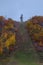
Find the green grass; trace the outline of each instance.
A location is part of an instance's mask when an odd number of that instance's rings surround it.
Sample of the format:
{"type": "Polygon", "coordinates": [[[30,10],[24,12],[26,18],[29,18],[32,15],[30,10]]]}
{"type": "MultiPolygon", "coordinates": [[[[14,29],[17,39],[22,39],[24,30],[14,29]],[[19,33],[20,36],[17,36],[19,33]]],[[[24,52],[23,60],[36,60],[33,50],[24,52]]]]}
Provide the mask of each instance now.
{"type": "MultiPolygon", "coordinates": [[[[4,61],[3,62],[0,62],[0,64],[2,64],[2,65],[4,64],[5,65],[6,63],[10,63],[9,65],[15,65],[11,63],[16,62],[16,65],[41,65],[41,64],[39,64],[36,61],[37,59],[36,57],[34,57],[34,52],[32,51],[32,52],[26,53],[22,51],[22,52],[21,51],[20,52],[18,51],[18,52],[16,52],[16,54],[13,55],[14,56],[8,57],[8,58],[4,59],[4,61]]],[[[43,64],[42,65],[43,65],[43,64]]]]}
{"type": "Polygon", "coordinates": [[[34,63],[19,63],[19,65],[38,65],[40,64],[34,63]]]}
{"type": "Polygon", "coordinates": [[[32,54],[31,52],[27,54],[23,52],[17,52],[14,58],[17,59],[20,65],[40,65],[38,64],[37,64],[36,60],[38,59],[34,58],[33,52],[32,54]]]}

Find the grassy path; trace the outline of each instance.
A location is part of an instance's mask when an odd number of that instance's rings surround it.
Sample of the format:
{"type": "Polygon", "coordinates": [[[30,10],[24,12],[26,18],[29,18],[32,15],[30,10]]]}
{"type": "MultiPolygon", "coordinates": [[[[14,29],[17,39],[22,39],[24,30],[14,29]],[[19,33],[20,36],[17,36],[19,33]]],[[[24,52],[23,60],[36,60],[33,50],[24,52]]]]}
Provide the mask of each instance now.
{"type": "MultiPolygon", "coordinates": [[[[36,57],[34,56],[35,52],[33,46],[32,48],[28,54],[25,54],[21,52],[17,52],[15,55],[13,54],[9,57],[5,59],[3,59],[1,60],[0,58],[0,65],[43,65],[43,63],[41,63],[37,62],[37,58],[36,60],[37,55],[36,57]],[[35,58],[34,59],[34,57],[35,57],[35,58]]],[[[23,25],[20,29],[20,33],[22,30],[22,33],[21,34],[25,36],[25,34],[28,32],[26,31],[24,26],[23,25]]],[[[29,42],[32,47],[32,43],[29,37],[29,42]]],[[[25,42],[27,42],[26,39],[25,42]]],[[[27,34],[26,36],[28,36],[27,34]]]]}

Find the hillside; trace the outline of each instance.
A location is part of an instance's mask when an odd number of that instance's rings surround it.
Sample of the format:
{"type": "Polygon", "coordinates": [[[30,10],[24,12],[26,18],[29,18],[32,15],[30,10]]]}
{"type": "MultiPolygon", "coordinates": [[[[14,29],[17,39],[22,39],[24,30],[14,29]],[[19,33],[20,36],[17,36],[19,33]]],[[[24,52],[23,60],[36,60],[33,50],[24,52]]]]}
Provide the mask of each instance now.
{"type": "Polygon", "coordinates": [[[6,51],[7,55],[7,57],[5,53],[4,58],[3,60],[3,56],[4,55],[0,56],[1,61],[0,59],[0,64],[3,65],[3,64],[6,65],[4,64],[8,65],[6,64],[11,65],[13,64],[14,65],[14,64],[19,65],[25,65],[23,64],[28,65],[30,64],[31,65],[37,65],[35,64],[39,65],[43,65],[42,61],[43,62],[43,50],[43,49],[40,50],[42,51],[41,53],[39,53],[36,51],[41,49],[40,48],[36,45],[38,44],[34,42],[40,41],[39,40],[39,37],[41,42],[40,45],[42,45],[42,48],[43,48],[43,16],[35,16],[30,19],[26,21],[21,23],[22,22],[12,20],[11,18],[6,19],[2,16],[0,16],[0,55],[2,53],[3,49],[3,47],[6,47],[8,48],[8,50],[5,48],[4,51],[6,49],[8,51],[6,51]],[[11,54],[9,57],[8,55],[9,49],[10,49],[11,54]],[[40,49],[35,50],[37,49],[34,49],[38,47],[40,49]],[[42,64],[39,63],[39,59],[40,61],[42,64]],[[34,35],[37,33],[39,35],[34,35]],[[10,44],[11,46],[12,47],[9,48],[10,44]],[[12,45],[12,43],[13,44],[13,48],[12,45]],[[13,51],[15,52],[12,52],[13,51]]]}

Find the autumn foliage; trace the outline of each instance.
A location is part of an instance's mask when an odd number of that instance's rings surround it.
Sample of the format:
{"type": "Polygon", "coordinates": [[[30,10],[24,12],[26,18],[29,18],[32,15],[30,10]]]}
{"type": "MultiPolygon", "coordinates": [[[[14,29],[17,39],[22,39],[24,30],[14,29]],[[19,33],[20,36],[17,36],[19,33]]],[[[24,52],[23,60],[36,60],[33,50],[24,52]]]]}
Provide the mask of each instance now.
{"type": "Polygon", "coordinates": [[[15,26],[15,24],[13,20],[9,18],[10,19],[6,19],[2,16],[0,16],[0,54],[2,54],[4,50],[4,48],[7,48],[9,50],[11,45],[13,45],[13,47],[16,43],[16,34],[15,33],[17,30],[15,26]]]}
{"type": "Polygon", "coordinates": [[[34,46],[35,46],[35,49],[39,51],[43,51],[43,16],[37,16],[33,17],[29,20],[26,22],[26,27],[30,36],[34,46]]]}

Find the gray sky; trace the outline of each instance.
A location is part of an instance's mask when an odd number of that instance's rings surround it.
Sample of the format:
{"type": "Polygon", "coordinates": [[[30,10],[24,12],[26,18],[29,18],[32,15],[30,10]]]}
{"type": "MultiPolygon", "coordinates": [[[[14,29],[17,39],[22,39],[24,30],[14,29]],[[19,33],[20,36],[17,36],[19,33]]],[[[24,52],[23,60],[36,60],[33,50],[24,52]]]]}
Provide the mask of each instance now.
{"type": "Polygon", "coordinates": [[[0,0],[0,16],[5,16],[7,18],[11,18],[17,21],[21,20],[20,19],[20,15],[23,14],[24,18],[24,22],[25,21],[32,17],[33,16],[38,15],[42,15],[43,17],[43,0],[0,0]]]}

